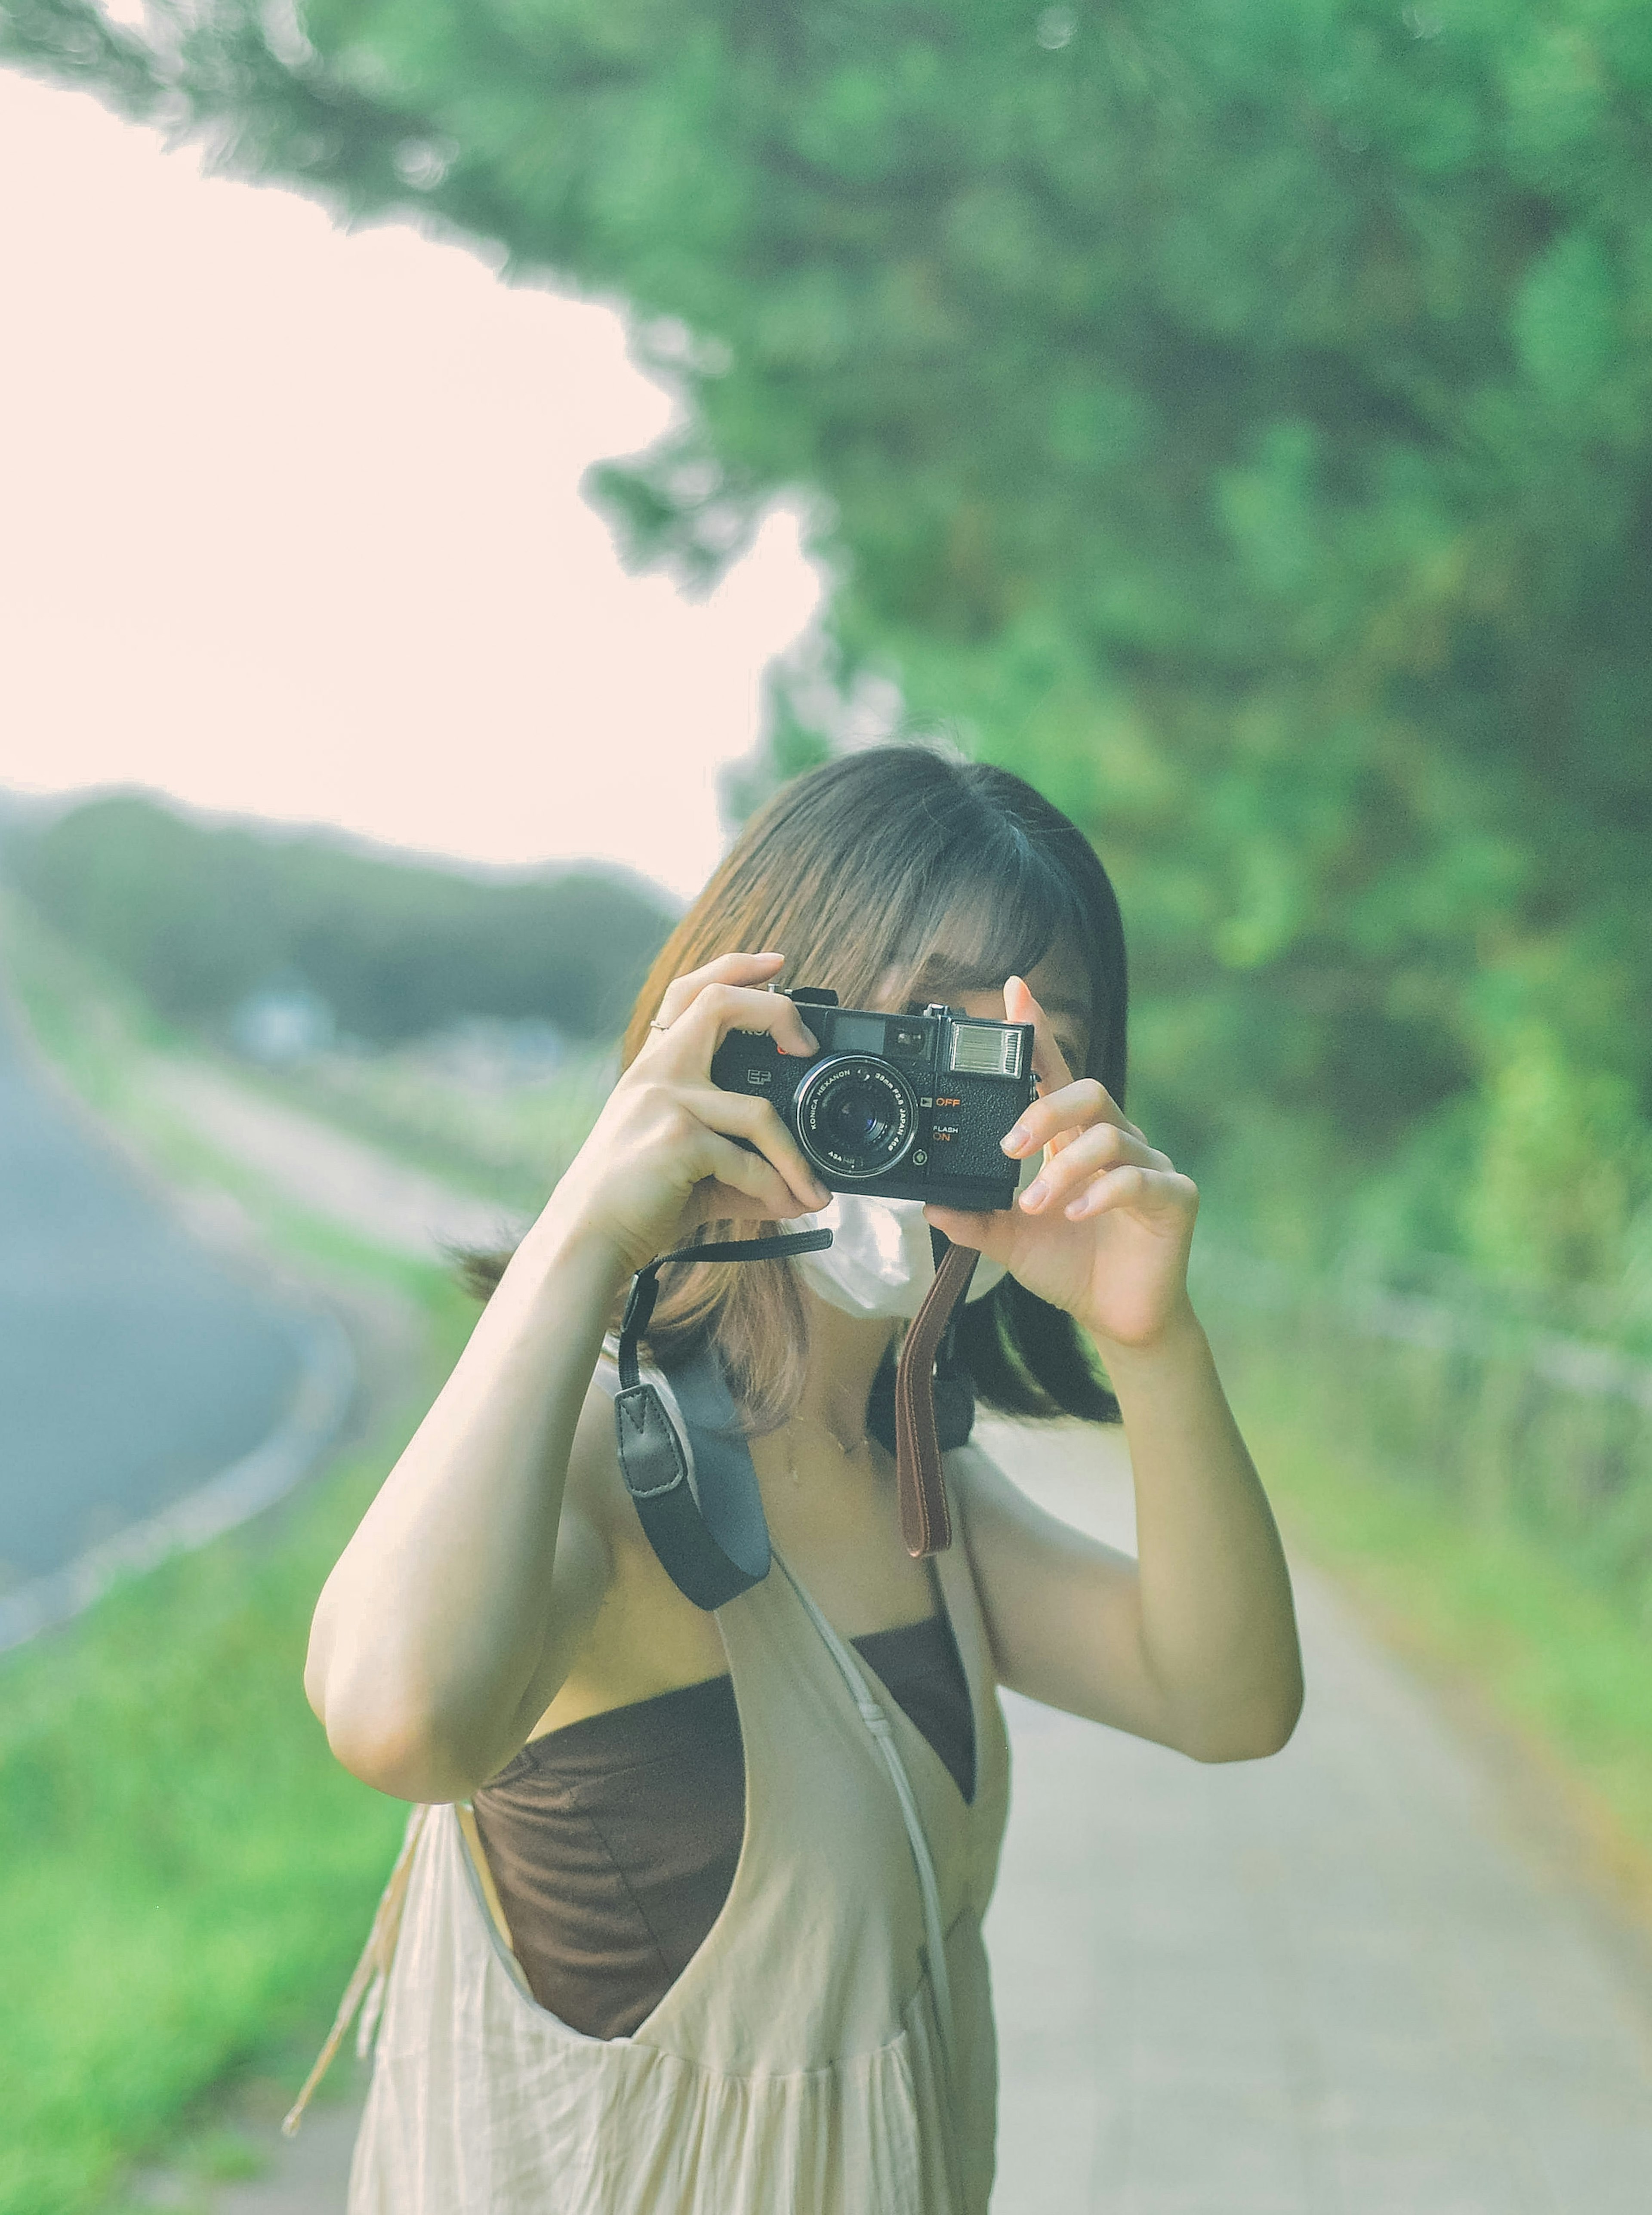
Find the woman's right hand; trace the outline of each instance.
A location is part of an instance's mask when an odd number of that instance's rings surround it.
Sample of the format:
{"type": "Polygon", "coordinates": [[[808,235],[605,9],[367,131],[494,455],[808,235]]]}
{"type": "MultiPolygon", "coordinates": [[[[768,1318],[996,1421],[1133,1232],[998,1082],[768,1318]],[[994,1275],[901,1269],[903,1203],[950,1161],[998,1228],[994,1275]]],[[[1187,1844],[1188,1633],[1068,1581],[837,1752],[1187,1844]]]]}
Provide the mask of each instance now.
{"type": "Polygon", "coordinates": [[[552,1204],[563,1224],[610,1243],[629,1272],[688,1242],[698,1224],[712,1218],[785,1220],[823,1208],[830,1199],[771,1101],[719,1088],[709,1077],[711,1058],[728,1032],[736,1028],[771,1034],[782,1052],[812,1056],[819,1046],[789,997],[761,988],[779,972],[783,954],[728,954],[673,981],[666,990],[646,1043],[620,1077],[582,1147],[557,1187],[552,1204]],[[749,1152],[735,1138],[744,1138],[759,1150],[749,1152]]]}

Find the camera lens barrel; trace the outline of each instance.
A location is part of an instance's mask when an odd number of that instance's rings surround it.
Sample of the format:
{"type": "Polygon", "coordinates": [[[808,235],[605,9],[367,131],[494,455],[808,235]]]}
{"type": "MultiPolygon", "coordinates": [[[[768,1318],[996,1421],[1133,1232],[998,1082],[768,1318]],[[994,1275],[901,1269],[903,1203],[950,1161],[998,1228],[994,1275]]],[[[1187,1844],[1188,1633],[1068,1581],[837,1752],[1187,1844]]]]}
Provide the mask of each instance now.
{"type": "Polygon", "coordinates": [[[835,1181],[861,1181],[883,1176],[902,1160],[912,1144],[918,1128],[918,1098],[900,1071],[881,1058],[857,1052],[826,1057],[808,1071],[798,1087],[793,1108],[798,1142],[814,1166],[835,1181]]]}

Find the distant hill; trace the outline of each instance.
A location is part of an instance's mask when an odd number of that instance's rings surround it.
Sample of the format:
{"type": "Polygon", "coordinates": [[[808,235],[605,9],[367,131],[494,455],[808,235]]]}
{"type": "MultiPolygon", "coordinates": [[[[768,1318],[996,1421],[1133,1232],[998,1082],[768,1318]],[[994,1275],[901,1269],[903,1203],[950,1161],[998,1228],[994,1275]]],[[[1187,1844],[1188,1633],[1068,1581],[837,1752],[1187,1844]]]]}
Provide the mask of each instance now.
{"type": "Polygon", "coordinates": [[[200,822],[140,794],[115,794],[43,814],[35,807],[0,809],[6,875],[55,928],[135,985],[163,1015],[200,1028],[218,1029],[248,993],[302,981],[328,1003],[341,1031],[379,1045],[419,1035],[467,1015],[546,1019],[575,1039],[605,1039],[618,1032],[648,966],[675,920],[670,895],[641,878],[592,863],[524,872],[451,869],[323,832],[200,822]]]}

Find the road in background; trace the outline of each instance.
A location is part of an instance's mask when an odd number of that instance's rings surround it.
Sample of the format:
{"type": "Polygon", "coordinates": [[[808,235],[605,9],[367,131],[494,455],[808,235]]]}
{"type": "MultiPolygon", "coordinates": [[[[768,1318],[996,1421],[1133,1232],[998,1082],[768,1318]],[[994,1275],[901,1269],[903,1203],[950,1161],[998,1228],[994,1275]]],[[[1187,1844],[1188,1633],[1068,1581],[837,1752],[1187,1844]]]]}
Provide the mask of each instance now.
{"type": "Polygon", "coordinates": [[[0,997],[0,1590],[50,1574],[124,1530],[169,1507],[248,1455],[282,1425],[301,1390],[310,1321],[192,1236],[181,1218],[96,1132],[89,1117],[41,1065],[0,997]]]}

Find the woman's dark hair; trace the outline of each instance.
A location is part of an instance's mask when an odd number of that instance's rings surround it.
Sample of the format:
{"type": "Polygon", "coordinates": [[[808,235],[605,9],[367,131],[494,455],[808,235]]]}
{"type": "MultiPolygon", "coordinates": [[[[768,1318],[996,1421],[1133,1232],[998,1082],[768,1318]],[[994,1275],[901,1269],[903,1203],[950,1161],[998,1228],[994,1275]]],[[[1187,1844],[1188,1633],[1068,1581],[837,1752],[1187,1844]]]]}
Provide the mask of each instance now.
{"type": "MultiPolygon", "coordinates": [[[[622,1045],[622,1067],[636,1056],[671,981],[726,953],[776,948],[787,957],[783,983],[832,987],[846,1007],[911,1000],[902,981],[943,973],[961,990],[1030,972],[1059,940],[1082,963],[1090,1002],[1086,1069],[1122,1107],[1126,1089],[1127,962],[1117,898],[1096,853],[1077,826],[1022,779],[998,767],[950,758],[924,745],[896,744],[857,752],[793,779],[751,819],[660,953],[642,990],[622,1045]]],[[[806,1315],[789,1262],[674,1266],[666,1274],[648,1337],[660,1361],[715,1330],[731,1384],[754,1431],[783,1423],[795,1402],[807,1353],[806,1315]]],[[[961,1310],[955,1345],[983,1403],[1016,1415],[1117,1420],[1118,1403],[1097,1377],[1072,1319],[1006,1276],[987,1297],[961,1310]]],[[[496,1279],[507,1257],[471,1257],[468,1275],[479,1290],[496,1279]]],[[[765,1235],[774,1224],[708,1224],[705,1238],[765,1235]]]]}

